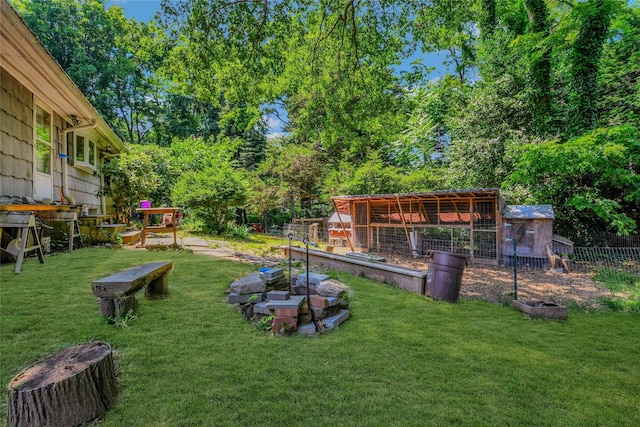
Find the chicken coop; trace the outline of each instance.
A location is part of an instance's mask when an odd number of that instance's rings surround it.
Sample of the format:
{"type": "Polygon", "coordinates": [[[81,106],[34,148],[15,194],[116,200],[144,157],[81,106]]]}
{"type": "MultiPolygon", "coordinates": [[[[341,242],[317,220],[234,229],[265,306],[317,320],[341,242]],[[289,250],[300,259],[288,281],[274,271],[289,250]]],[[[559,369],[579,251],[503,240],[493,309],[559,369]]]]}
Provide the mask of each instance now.
{"type": "Polygon", "coordinates": [[[404,194],[374,195],[352,195],[331,197],[331,201],[335,209],[335,215],[343,230],[350,229],[348,244],[352,251],[391,253],[411,255],[415,257],[424,256],[430,251],[435,250],[465,255],[470,262],[489,264],[500,264],[502,254],[500,250],[502,240],[501,213],[503,206],[498,189],[473,189],[404,194]]]}
{"type": "Polygon", "coordinates": [[[505,244],[503,248],[503,265],[513,266],[514,248],[519,265],[537,268],[547,268],[549,264],[549,257],[553,254],[554,244],[553,223],[555,216],[552,205],[510,205],[504,207],[502,213],[505,244]]]}

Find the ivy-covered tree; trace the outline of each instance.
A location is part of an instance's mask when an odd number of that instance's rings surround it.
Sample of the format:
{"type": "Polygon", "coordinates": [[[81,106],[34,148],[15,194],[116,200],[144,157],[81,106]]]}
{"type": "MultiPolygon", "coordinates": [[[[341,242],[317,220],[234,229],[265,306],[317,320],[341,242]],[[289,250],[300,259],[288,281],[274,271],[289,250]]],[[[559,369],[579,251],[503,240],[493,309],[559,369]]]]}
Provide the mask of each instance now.
{"type": "Polygon", "coordinates": [[[577,3],[575,7],[578,18],[581,25],[573,42],[570,56],[571,60],[570,71],[571,78],[567,112],[567,119],[568,135],[575,136],[591,128],[596,122],[598,91],[597,80],[602,50],[607,37],[613,8],[618,2],[614,0],[589,0],[585,2],[577,3]]]}
{"type": "Polygon", "coordinates": [[[610,33],[604,46],[599,70],[598,81],[599,96],[596,115],[601,125],[607,126],[627,124],[640,129],[640,7],[624,8],[612,18],[610,33]]]}

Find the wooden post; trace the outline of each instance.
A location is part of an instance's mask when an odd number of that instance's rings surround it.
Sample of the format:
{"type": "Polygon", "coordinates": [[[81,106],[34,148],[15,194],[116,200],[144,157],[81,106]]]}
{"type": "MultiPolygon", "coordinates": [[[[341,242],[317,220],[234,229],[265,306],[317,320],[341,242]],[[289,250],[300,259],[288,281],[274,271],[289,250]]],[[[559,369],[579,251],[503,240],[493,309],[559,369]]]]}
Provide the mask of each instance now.
{"type": "Polygon", "coordinates": [[[413,257],[417,257],[417,251],[414,251],[413,248],[411,240],[404,216],[404,215],[399,197],[400,196],[396,196],[397,204],[398,204],[398,208],[402,222],[409,247],[409,251],[415,256],[413,257]]]}

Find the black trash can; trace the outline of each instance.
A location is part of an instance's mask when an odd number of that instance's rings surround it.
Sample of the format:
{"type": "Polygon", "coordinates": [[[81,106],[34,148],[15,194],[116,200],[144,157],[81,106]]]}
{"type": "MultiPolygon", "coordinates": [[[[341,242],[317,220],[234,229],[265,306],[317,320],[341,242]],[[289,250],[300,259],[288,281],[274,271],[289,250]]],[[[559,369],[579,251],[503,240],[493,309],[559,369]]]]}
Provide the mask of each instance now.
{"type": "Polygon", "coordinates": [[[445,252],[433,251],[428,256],[429,264],[427,274],[425,290],[426,294],[431,297],[453,303],[458,300],[464,267],[466,263],[466,257],[462,255],[453,254],[445,252]]]}

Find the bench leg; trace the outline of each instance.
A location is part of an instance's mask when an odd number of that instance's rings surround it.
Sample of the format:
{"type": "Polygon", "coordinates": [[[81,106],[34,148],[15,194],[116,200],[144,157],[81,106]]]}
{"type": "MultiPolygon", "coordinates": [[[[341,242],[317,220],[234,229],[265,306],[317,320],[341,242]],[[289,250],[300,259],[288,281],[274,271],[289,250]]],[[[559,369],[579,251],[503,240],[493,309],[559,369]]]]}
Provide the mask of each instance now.
{"type": "Polygon", "coordinates": [[[102,316],[115,320],[117,318],[126,316],[131,310],[136,314],[138,311],[138,302],[134,295],[125,295],[115,298],[100,298],[99,302],[100,304],[100,309],[102,316]]]}
{"type": "Polygon", "coordinates": [[[145,295],[149,297],[154,297],[166,295],[168,292],[168,272],[166,272],[161,276],[152,280],[148,285],[145,290],[145,295]]]}

